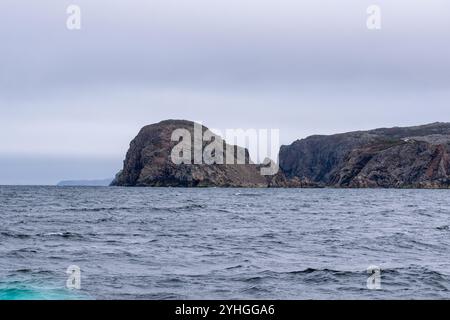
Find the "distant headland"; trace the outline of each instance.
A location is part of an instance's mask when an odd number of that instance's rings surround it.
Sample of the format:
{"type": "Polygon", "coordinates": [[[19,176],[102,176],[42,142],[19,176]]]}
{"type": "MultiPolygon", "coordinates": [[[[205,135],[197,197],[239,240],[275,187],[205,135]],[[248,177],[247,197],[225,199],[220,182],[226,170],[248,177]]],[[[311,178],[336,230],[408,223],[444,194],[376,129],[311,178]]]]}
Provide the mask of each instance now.
{"type": "Polygon", "coordinates": [[[57,186],[63,187],[67,187],[72,186],[72,187],[79,186],[108,186],[112,183],[113,179],[102,179],[98,180],[64,180],[57,183],[57,186]]]}
{"type": "MultiPolygon", "coordinates": [[[[285,146],[281,146],[277,163],[268,159],[262,164],[253,164],[247,149],[228,144],[217,136],[211,135],[211,140],[224,151],[224,157],[229,157],[228,152],[233,151],[232,160],[240,154],[245,158],[245,163],[222,164],[214,163],[173,163],[173,149],[186,141],[173,141],[173,131],[181,129],[193,134],[196,123],[185,120],[166,120],[155,124],[145,126],[131,143],[124,162],[124,166],[110,185],[115,186],[208,187],[330,187],[353,188],[450,188],[450,123],[435,123],[419,126],[386,128],[329,135],[314,135],[285,146]],[[261,175],[262,168],[279,167],[272,175],[261,175]]],[[[209,148],[207,143],[202,140],[200,153],[209,148]]],[[[211,152],[213,156],[217,156],[217,148],[211,152]]],[[[203,133],[209,129],[201,126],[203,133]]]]}

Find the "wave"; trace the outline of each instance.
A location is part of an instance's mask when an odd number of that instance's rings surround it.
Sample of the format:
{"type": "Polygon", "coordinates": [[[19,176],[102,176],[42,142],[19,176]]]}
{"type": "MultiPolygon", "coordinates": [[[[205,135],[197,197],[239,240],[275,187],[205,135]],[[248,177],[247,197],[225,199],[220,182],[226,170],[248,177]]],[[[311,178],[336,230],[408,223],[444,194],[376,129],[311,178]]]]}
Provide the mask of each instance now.
{"type": "Polygon", "coordinates": [[[8,238],[26,239],[33,237],[31,236],[33,235],[18,233],[5,231],[0,233],[0,236],[8,238]]]}
{"type": "MultiPolygon", "coordinates": [[[[410,265],[412,266],[393,268],[381,268],[381,275],[385,282],[392,285],[413,279],[416,281],[437,285],[445,288],[444,284],[449,282],[450,278],[450,275],[422,266],[410,265]]],[[[355,277],[359,278],[364,282],[367,278],[368,274],[367,270],[340,270],[324,268],[305,268],[307,269],[280,272],[267,270],[259,273],[255,276],[245,279],[246,282],[251,282],[260,281],[269,278],[282,278],[286,276],[304,276],[308,278],[313,279],[317,282],[324,281],[328,278],[345,278],[355,277]]]]}
{"type": "Polygon", "coordinates": [[[245,193],[238,192],[233,194],[235,195],[233,196],[249,197],[260,197],[264,195],[265,194],[259,193],[249,193],[245,192],[245,193]]]}
{"type": "Polygon", "coordinates": [[[73,238],[80,239],[84,238],[84,236],[78,233],[68,232],[50,232],[48,233],[38,234],[38,236],[45,237],[56,237],[69,238],[73,238]]]}
{"type": "Polygon", "coordinates": [[[57,288],[50,288],[32,285],[23,284],[21,283],[13,282],[11,283],[0,283],[0,300],[72,300],[85,299],[87,298],[75,293],[68,290],[57,288]]]}
{"type": "Polygon", "coordinates": [[[204,204],[187,204],[185,205],[173,207],[153,207],[147,208],[151,211],[160,211],[176,213],[182,211],[190,210],[195,209],[202,209],[208,207],[204,204]]]}
{"type": "Polygon", "coordinates": [[[132,210],[137,208],[129,207],[97,207],[90,208],[82,207],[80,208],[66,208],[61,211],[66,212],[94,212],[111,211],[115,211],[132,210]]]}

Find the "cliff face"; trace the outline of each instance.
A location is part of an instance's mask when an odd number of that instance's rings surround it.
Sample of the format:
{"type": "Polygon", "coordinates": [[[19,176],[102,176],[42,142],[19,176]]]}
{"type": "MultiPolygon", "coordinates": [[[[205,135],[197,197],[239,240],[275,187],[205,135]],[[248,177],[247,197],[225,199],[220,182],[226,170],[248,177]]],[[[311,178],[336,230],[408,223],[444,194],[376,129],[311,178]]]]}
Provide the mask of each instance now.
{"type": "MultiPolygon", "coordinates": [[[[122,186],[226,187],[311,187],[324,186],[357,188],[372,187],[401,188],[450,188],[450,124],[440,123],[414,127],[381,129],[354,132],[325,136],[312,136],[302,140],[298,140],[288,146],[282,146],[279,154],[280,170],[276,175],[261,175],[261,168],[269,165],[258,165],[251,163],[247,149],[228,145],[217,136],[211,134],[211,140],[202,143],[200,152],[203,152],[209,143],[218,139],[222,145],[225,160],[229,151],[233,151],[234,164],[192,164],[175,164],[171,158],[171,151],[181,142],[170,140],[175,129],[185,129],[192,138],[190,142],[194,146],[194,122],[181,120],[167,120],[143,128],[131,143],[122,170],[111,185],[122,186]],[[237,155],[243,155],[246,164],[237,164],[237,155]]],[[[200,126],[201,136],[209,131],[206,127],[200,126]]],[[[189,156],[194,159],[194,149],[189,156]]]]}
{"type": "Polygon", "coordinates": [[[280,150],[280,167],[287,177],[292,178],[306,179],[329,186],[344,187],[444,188],[450,188],[450,124],[444,123],[436,123],[428,125],[404,128],[379,129],[368,131],[353,132],[328,136],[312,136],[302,140],[298,140],[289,146],[282,146],[280,150]]]}
{"type": "MultiPolygon", "coordinates": [[[[194,164],[194,151],[192,151],[190,164],[175,164],[172,160],[171,155],[172,149],[180,142],[171,140],[172,133],[177,129],[185,129],[190,133],[192,146],[194,145],[194,122],[182,120],[169,120],[144,127],[130,145],[124,164],[123,170],[119,172],[112,184],[116,186],[139,186],[208,187],[212,186],[223,187],[263,187],[288,186],[296,184],[298,179],[288,182],[282,173],[272,176],[263,176],[260,170],[262,166],[252,164],[247,150],[243,148],[228,145],[223,140],[224,163],[229,150],[234,150],[234,164],[194,164]],[[244,155],[245,164],[237,164],[238,154],[244,155]]],[[[205,127],[201,126],[202,135],[209,130],[205,127]]],[[[204,142],[202,146],[202,152],[208,143],[204,142]]],[[[213,135],[212,142],[218,136],[213,135]]],[[[299,187],[303,183],[298,182],[299,187]]]]}

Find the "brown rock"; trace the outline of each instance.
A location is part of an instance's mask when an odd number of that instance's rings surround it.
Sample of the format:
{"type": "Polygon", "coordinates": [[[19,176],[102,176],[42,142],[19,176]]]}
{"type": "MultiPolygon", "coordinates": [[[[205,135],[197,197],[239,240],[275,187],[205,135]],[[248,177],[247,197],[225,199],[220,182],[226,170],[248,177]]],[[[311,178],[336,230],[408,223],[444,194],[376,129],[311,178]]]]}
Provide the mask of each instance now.
{"type": "MultiPolygon", "coordinates": [[[[189,187],[275,187],[279,183],[283,186],[295,185],[286,182],[284,176],[281,172],[274,178],[261,175],[261,166],[252,164],[247,149],[234,146],[235,153],[234,157],[235,161],[238,153],[245,154],[245,164],[218,164],[179,164],[175,164],[171,158],[171,151],[178,141],[171,141],[172,132],[177,129],[185,129],[190,132],[192,145],[194,141],[194,122],[181,120],[169,120],[144,127],[131,143],[124,162],[123,170],[118,173],[112,185],[119,186],[189,187]]],[[[227,147],[234,148],[223,141],[224,160],[227,154],[227,147]]],[[[202,125],[202,133],[207,132],[207,128],[202,125]]],[[[204,142],[202,148],[203,150],[209,142],[204,142]]]]}
{"type": "Polygon", "coordinates": [[[450,152],[450,123],[436,123],[423,126],[400,128],[380,129],[347,133],[328,136],[314,136],[294,142],[291,146],[282,147],[280,153],[280,167],[289,178],[296,177],[335,187],[356,187],[413,188],[450,188],[450,152]]]}

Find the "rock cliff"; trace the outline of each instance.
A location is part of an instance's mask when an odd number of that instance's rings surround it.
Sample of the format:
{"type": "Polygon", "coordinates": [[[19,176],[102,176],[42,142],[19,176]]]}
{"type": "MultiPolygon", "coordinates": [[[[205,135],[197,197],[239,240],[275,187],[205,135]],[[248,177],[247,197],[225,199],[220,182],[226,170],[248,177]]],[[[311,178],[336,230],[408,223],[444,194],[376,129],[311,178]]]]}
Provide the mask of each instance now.
{"type": "Polygon", "coordinates": [[[279,159],[282,172],[289,178],[307,179],[314,182],[336,187],[374,187],[397,188],[450,188],[450,123],[434,123],[427,125],[414,127],[379,129],[339,134],[327,136],[312,136],[302,140],[298,140],[288,146],[281,146],[279,159]]]}
{"type": "Polygon", "coordinates": [[[183,129],[190,134],[189,143],[193,146],[196,138],[194,122],[182,120],[167,120],[143,128],[131,143],[124,164],[123,170],[118,173],[112,185],[119,186],[228,187],[317,187],[321,186],[359,188],[373,187],[396,188],[450,188],[450,123],[436,123],[420,126],[401,128],[397,127],[345,133],[326,136],[317,135],[296,141],[290,145],[281,147],[279,157],[280,170],[274,175],[261,175],[261,169],[272,162],[261,165],[253,164],[246,149],[229,145],[218,136],[212,134],[205,126],[200,126],[201,137],[209,132],[211,140],[200,142],[200,159],[209,142],[217,141],[222,145],[224,161],[231,150],[234,164],[202,163],[195,164],[195,147],[190,152],[189,157],[193,162],[176,164],[171,157],[173,150],[184,139],[172,141],[172,133],[177,129],[183,129]],[[245,160],[243,164],[237,164],[237,155],[242,155],[245,160]]]}
{"type": "MultiPolygon", "coordinates": [[[[223,145],[223,163],[202,164],[195,164],[194,146],[195,132],[194,122],[182,120],[167,120],[143,128],[131,143],[124,162],[123,170],[118,173],[111,185],[120,186],[203,187],[283,187],[308,185],[296,178],[288,181],[281,172],[274,176],[265,176],[261,174],[261,166],[252,163],[247,150],[243,148],[229,145],[218,136],[211,134],[211,139],[201,143],[203,153],[209,141],[220,141],[223,145]],[[192,162],[176,164],[171,157],[173,148],[181,141],[172,141],[172,133],[178,129],[186,130],[190,133],[192,150],[190,156],[192,162]],[[227,155],[232,149],[233,164],[225,164],[227,155]],[[239,165],[237,158],[239,154],[245,159],[245,163],[239,165]]],[[[201,136],[209,131],[207,127],[201,126],[201,136]]]]}

